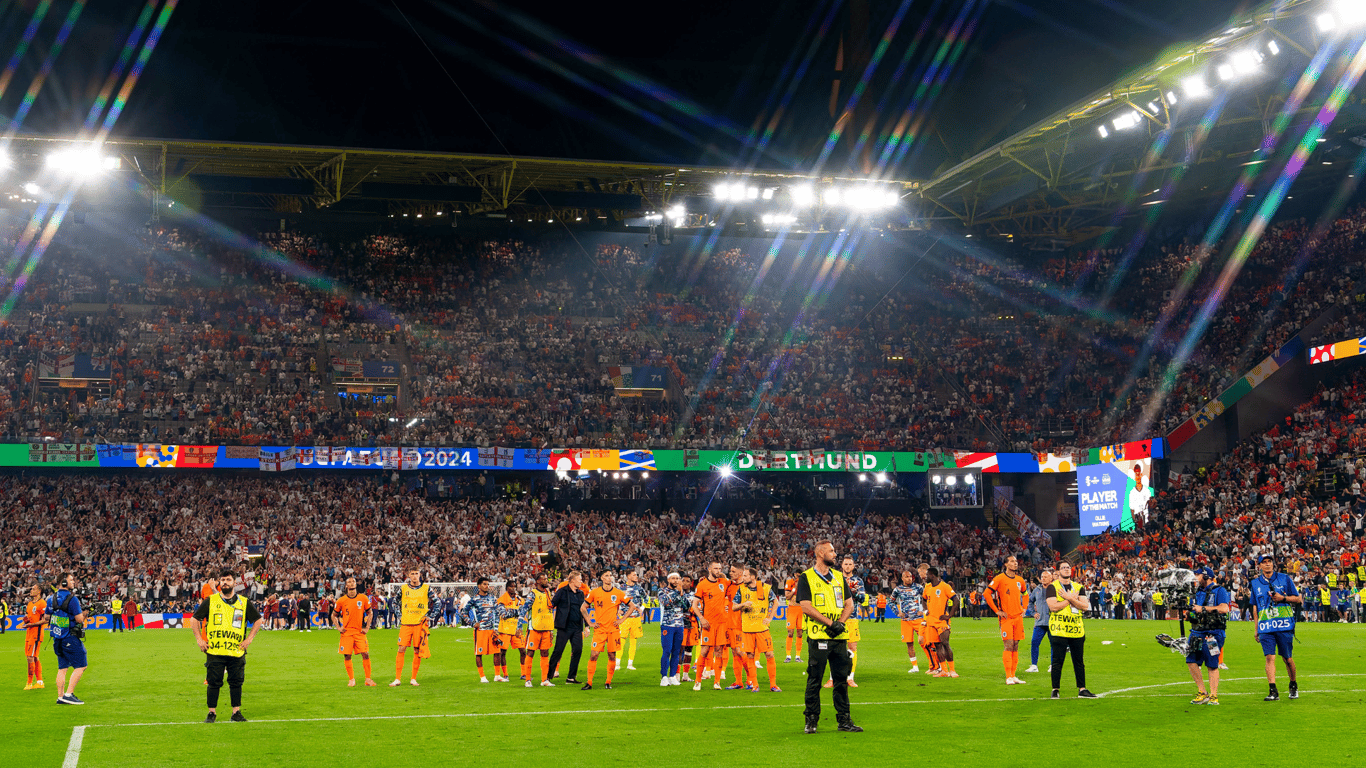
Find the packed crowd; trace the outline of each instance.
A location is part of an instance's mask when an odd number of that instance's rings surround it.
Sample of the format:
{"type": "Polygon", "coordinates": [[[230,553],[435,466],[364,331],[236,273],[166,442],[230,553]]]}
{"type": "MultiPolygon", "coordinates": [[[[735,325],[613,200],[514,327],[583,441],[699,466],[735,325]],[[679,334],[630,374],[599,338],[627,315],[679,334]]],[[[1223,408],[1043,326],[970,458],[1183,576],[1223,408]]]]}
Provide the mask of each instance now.
{"type": "MultiPolygon", "coordinates": [[[[0,430],[11,439],[172,443],[417,444],[539,446],[1049,450],[1161,435],[1324,311],[1353,308],[1358,296],[1348,271],[1362,260],[1366,215],[1358,209],[1318,233],[1299,220],[1270,228],[1204,329],[1197,314],[1218,277],[1217,261],[1188,234],[1131,254],[1115,248],[1024,266],[973,251],[934,250],[914,264],[915,279],[896,281],[905,259],[839,261],[767,256],[759,248],[672,255],[602,243],[583,253],[574,242],[408,235],[322,237],[272,232],[253,242],[207,233],[160,228],[115,243],[89,235],[58,238],[0,329],[0,430]],[[83,389],[38,386],[40,361],[79,352],[108,365],[109,384],[83,389]],[[395,371],[396,394],[339,398],[337,360],[385,360],[395,371]],[[663,399],[615,397],[608,367],[661,366],[673,379],[663,399]],[[1178,344],[1189,333],[1201,334],[1180,376],[1164,376],[1178,344]]],[[[1348,313],[1323,333],[1355,332],[1355,315],[1348,313]]]]}
{"type": "Polygon", "coordinates": [[[395,474],[361,479],[334,475],[255,477],[248,474],[177,476],[103,473],[98,475],[0,476],[0,532],[0,584],[12,599],[34,581],[51,581],[68,569],[98,598],[126,595],[148,610],[188,606],[204,581],[221,568],[248,562],[255,594],[333,594],[349,575],[376,586],[404,580],[404,568],[417,563],[432,582],[470,582],[480,576],[530,578],[545,568],[637,570],[651,584],[676,568],[701,574],[712,560],[759,565],[767,578],[782,580],[806,566],[811,546],[824,537],[842,541],[870,585],[895,585],[903,568],[929,561],[963,584],[998,567],[1007,555],[1022,551],[1039,562],[1053,557],[1050,551],[952,520],[932,521],[925,515],[860,514],[861,504],[837,515],[785,504],[765,512],[681,514],[673,507],[658,515],[591,511],[595,505],[546,505],[548,487],[503,487],[475,482],[452,489],[395,474]],[[539,559],[531,532],[555,534],[554,558],[548,566],[539,559]]]}
{"type": "Polygon", "coordinates": [[[1150,601],[1157,572],[1172,565],[1211,567],[1235,596],[1245,597],[1259,557],[1270,553],[1304,587],[1330,587],[1332,604],[1366,586],[1357,569],[1366,555],[1366,503],[1361,482],[1366,476],[1366,376],[1357,370],[1333,380],[1283,422],[1244,442],[1210,466],[1182,472],[1177,481],[1159,495],[1148,525],[1128,534],[1108,534],[1079,547],[1093,576],[1109,574],[1128,588],[1146,592],[1150,601]]]}

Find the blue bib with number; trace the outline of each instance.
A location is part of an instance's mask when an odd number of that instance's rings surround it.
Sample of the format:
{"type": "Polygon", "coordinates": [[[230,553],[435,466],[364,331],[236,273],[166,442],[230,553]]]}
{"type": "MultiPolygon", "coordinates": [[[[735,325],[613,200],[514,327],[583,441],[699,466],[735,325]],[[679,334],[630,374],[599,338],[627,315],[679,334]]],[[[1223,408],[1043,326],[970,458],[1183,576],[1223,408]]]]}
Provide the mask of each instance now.
{"type": "Polygon", "coordinates": [[[1272,593],[1288,596],[1299,595],[1288,575],[1278,572],[1269,580],[1258,575],[1251,583],[1252,603],[1257,612],[1257,633],[1292,632],[1295,627],[1294,605],[1276,602],[1271,598],[1272,593]]]}

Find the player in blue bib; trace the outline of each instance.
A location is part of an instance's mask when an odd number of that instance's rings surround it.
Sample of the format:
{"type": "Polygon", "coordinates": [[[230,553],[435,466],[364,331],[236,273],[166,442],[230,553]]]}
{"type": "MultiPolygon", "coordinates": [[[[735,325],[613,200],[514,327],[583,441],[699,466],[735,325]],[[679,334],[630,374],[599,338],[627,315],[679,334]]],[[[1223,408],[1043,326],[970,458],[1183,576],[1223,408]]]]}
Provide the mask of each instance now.
{"type": "Polygon", "coordinates": [[[1276,681],[1275,656],[1279,655],[1284,659],[1289,678],[1289,699],[1298,699],[1297,668],[1293,656],[1293,644],[1295,624],[1295,605],[1303,603],[1289,574],[1276,572],[1273,555],[1261,556],[1259,563],[1260,575],[1251,581],[1251,601],[1256,621],[1255,637],[1263,649],[1269,692],[1263,701],[1275,701],[1279,699],[1276,681]]]}

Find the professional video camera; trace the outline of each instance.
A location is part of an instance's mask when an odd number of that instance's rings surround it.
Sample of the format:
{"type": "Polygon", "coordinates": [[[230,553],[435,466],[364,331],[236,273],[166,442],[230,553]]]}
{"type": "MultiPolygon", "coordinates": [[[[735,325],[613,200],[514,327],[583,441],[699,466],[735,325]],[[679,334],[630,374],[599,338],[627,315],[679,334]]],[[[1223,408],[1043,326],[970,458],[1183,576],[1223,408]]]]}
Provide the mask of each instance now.
{"type": "MultiPolygon", "coordinates": [[[[1164,633],[1156,635],[1157,642],[1175,652],[1184,655],[1188,653],[1188,640],[1184,622],[1195,594],[1197,579],[1193,570],[1181,568],[1160,569],[1156,574],[1156,584],[1164,596],[1164,604],[1176,608],[1179,619],[1180,637],[1174,638],[1164,633]]],[[[1192,628],[1196,630],[1194,617],[1204,614],[1192,614],[1192,628]]]]}

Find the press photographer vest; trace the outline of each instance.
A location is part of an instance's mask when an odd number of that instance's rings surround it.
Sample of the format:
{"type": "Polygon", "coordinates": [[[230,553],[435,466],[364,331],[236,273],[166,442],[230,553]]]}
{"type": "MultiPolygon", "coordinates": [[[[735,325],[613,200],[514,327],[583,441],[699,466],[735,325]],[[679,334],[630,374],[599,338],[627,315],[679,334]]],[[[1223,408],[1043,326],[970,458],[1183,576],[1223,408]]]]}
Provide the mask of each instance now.
{"type": "Polygon", "coordinates": [[[240,657],[246,652],[241,648],[241,642],[245,639],[247,598],[243,595],[236,595],[231,603],[224,600],[217,590],[209,598],[209,612],[205,634],[208,647],[207,654],[240,657]]]}
{"type": "MultiPolygon", "coordinates": [[[[1055,637],[1080,638],[1085,634],[1081,611],[1069,603],[1061,609],[1051,612],[1049,619],[1049,634],[1055,637]]],[[[1075,596],[1079,594],[1080,588],[1077,583],[1073,582],[1070,589],[1065,588],[1059,581],[1054,581],[1053,585],[1058,599],[1063,599],[1061,594],[1066,593],[1075,596]]]]}
{"type": "MultiPolygon", "coordinates": [[[[828,582],[812,568],[804,571],[803,576],[806,580],[812,596],[812,606],[823,616],[833,621],[837,621],[843,612],[845,585],[843,573],[838,569],[831,569],[831,580],[828,582]]],[[[806,622],[807,638],[819,640],[848,640],[848,630],[836,636],[831,637],[826,626],[818,622],[806,622]]]]}

